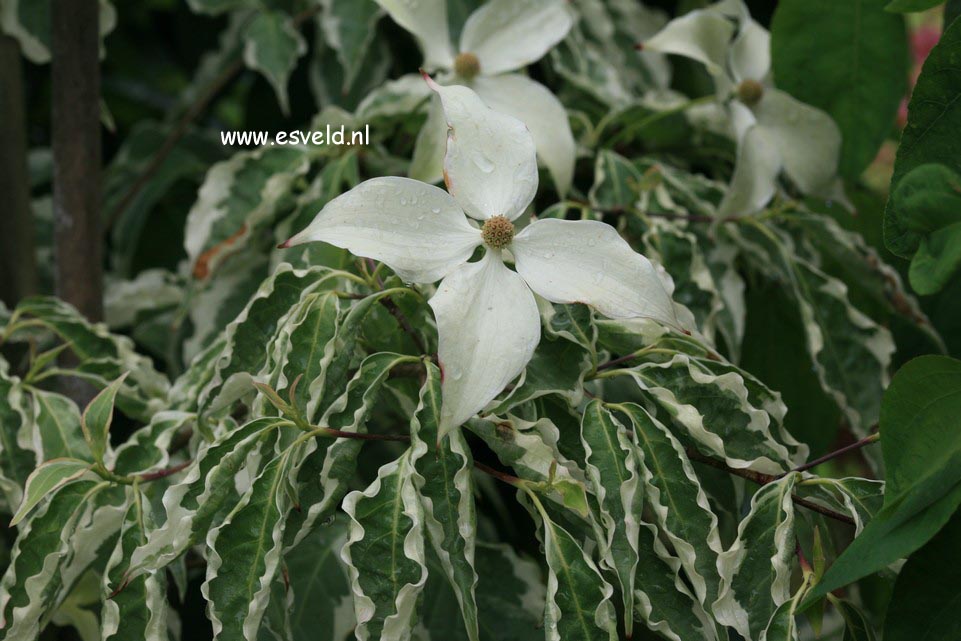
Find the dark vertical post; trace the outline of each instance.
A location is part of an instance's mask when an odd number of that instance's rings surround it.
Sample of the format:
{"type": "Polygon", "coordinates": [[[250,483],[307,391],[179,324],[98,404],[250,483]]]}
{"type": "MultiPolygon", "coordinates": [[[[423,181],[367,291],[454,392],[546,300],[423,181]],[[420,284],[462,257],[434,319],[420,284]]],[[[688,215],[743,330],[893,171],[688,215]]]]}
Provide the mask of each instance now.
{"type": "Polygon", "coordinates": [[[0,299],[11,308],[23,297],[36,293],[37,283],[34,231],[31,213],[27,157],[26,126],[21,58],[18,43],[11,37],[0,34],[0,194],[4,194],[6,211],[0,216],[0,299]]]}
{"type": "Polygon", "coordinates": [[[101,320],[103,313],[102,288],[102,239],[100,208],[101,131],[100,127],[99,0],[52,0],[52,133],[54,168],[54,195],[56,282],[57,295],[74,306],[90,320],[101,320]]]}

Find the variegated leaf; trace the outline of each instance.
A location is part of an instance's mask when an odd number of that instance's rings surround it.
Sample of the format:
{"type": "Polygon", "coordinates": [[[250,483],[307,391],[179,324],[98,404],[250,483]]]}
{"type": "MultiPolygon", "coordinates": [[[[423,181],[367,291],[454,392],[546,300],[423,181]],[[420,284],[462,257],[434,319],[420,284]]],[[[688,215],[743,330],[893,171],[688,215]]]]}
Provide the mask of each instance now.
{"type": "Polygon", "coordinates": [[[286,516],[292,505],[285,486],[293,455],[293,450],[287,450],[267,463],[237,504],[220,525],[211,530],[206,537],[207,573],[201,590],[208,602],[207,614],[212,623],[215,639],[241,639],[256,641],[261,623],[272,595],[272,586],[279,572],[286,516]]]}
{"type": "Polygon", "coordinates": [[[192,427],[196,419],[195,415],[191,413],[171,410],[158,412],[151,417],[150,423],[137,431],[115,450],[112,460],[108,460],[112,469],[118,474],[125,475],[140,474],[165,467],[169,461],[168,449],[174,437],[192,427]]]}
{"type": "Polygon", "coordinates": [[[35,639],[42,628],[41,619],[49,615],[63,586],[62,569],[74,553],[71,538],[90,497],[104,486],[94,481],[83,481],[67,485],[53,495],[21,526],[11,554],[10,563],[0,583],[0,636],[5,639],[35,639]]]}
{"type": "Polygon", "coordinates": [[[632,636],[635,581],[638,561],[639,521],[643,503],[643,492],[635,449],[626,428],[597,400],[593,400],[584,410],[580,433],[586,454],[586,471],[592,483],[599,507],[598,519],[603,528],[604,537],[600,542],[601,561],[615,572],[620,586],[625,614],[625,629],[628,637],[632,636]]]}
{"type": "Polygon", "coordinates": [[[797,494],[802,497],[831,509],[850,515],[855,523],[855,536],[859,535],[865,526],[883,506],[885,482],[881,481],[854,477],[836,479],[830,478],[812,478],[799,481],[797,485],[797,494]]]}
{"type": "Polygon", "coordinates": [[[349,539],[342,552],[342,558],[348,565],[357,623],[355,634],[358,640],[379,639],[386,641],[409,639],[418,600],[427,578],[424,544],[424,515],[422,503],[412,480],[413,469],[409,450],[398,459],[381,467],[374,482],[365,490],[352,492],[345,498],[343,506],[351,521],[349,539]]]}
{"type": "Polygon", "coordinates": [[[31,434],[31,424],[27,401],[19,379],[8,375],[8,364],[0,357],[0,487],[10,508],[19,505],[22,499],[24,485],[36,463],[37,455],[35,451],[31,434]]]}
{"type": "Polygon", "coordinates": [[[750,512],[739,524],[737,538],[728,550],[720,555],[717,565],[722,580],[721,593],[713,605],[713,611],[718,621],[733,628],[745,638],[753,639],[759,637],[778,608],[789,599],[792,561],[795,550],[793,490],[799,475],[793,473],[760,488],[752,499],[750,512]]]}
{"type": "Polygon", "coordinates": [[[551,519],[536,497],[530,496],[535,509],[530,511],[537,518],[548,568],[547,594],[544,618],[545,638],[551,641],[574,639],[601,641],[614,641],[617,637],[617,627],[614,607],[611,601],[613,588],[604,578],[593,561],[573,536],[551,519]]]}
{"type": "Polygon", "coordinates": [[[153,526],[152,506],[148,498],[143,495],[139,487],[132,487],[127,491],[131,496],[118,541],[106,565],[103,576],[102,636],[103,641],[110,639],[121,641],[127,639],[141,639],[145,641],[166,641],[168,637],[168,616],[170,608],[166,597],[167,587],[166,572],[162,570],[149,572],[130,579],[126,576],[131,556],[135,549],[146,542],[147,533],[153,526]]]}
{"type": "Polygon", "coordinates": [[[426,379],[421,390],[418,408],[411,422],[411,461],[414,468],[413,481],[423,501],[428,535],[444,571],[454,588],[469,640],[475,641],[479,638],[478,619],[475,591],[477,576],[474,566],[474,553],[476,533],[476,519],[472,473],[473,461],[470,449],[460,430],[451,430],[443,440],[440,436],[441,396],[441,376],[439,368],[432,363],[426,362],[426,379]]]}
{"type": "Polygon", "coordinates": [[[181,482],[168,488],[163,497],[166,519],[158,528],[149,533],[146,543],[135,550],[130,561],[130,573],[157,570],[167,565],[204,537],[228,498],[235,493],[234,477],[244,465],[249,455],[267,433],[283,423],[276,418],[266,417],[252,421],[230,433],[200,451],[181,482]]]}
{"type": "Polygon", "coordinates": [[[637,404],[624,404],[615,407],[628,417],[633,427],[646,500],[657,520],[657,525],[672,544],[699,601],[708,608],[718,594],[719,579],[716,561],[722,550],[717,517],[711,509],[707,497],[682,446],[668,429],[637,404]]]}
{"type": "Polygon", "coordinates": [[[58,393],[36,389],[32,392],[33,410],[42,453],[43,460],[65,457],[80,459],[90,459],[91,455],[82,435],[80,410],[72,400],[58,393]]]}

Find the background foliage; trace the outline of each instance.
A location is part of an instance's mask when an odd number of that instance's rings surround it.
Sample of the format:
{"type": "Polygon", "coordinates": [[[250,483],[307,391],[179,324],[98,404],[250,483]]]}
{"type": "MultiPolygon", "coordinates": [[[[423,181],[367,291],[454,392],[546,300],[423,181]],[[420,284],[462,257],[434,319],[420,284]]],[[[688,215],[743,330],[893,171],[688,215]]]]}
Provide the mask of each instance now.
{"type": "MultiPolygon", "coordinates": [[[[751,2],[752,16],[771,30],[772,72],[778,88],[832,116],[843,136],[838,172],[851,203],[808,197],[784,178],[763,212],[719,217],[738,154],[730,133],[698,112],[715,89],[702,65],[634,47],[701,2],[573,1],[575,23],[565,40],[527,71],[566,107],[577,146],[573,187],[561,195],[543,170],[536,216],[604,220],[667,272],[690,334],[642,320],[608,320],[582,305],[542,305],[543,338],[525,374],[480,415],[438,442],[440,380],[428,287],[410,288],[391,272],[326,244],[276,250],[333,198],[371,176],[405,175],[428,104],[396,80],[422,64],[418,44],[371,0],[153,0],[113,5],[101,2],[104,143],[105,319],[95,324],[57,298],[37,294],[0,307],[0,507],[13,521],[0,542],[0,638],[165,639],[613,639],[842,639],[909,638],[955,639],[961,448],[957,427],[961,342],[959,94],[957,5],[905,17],[940,3],[878,0],[751,2]],[[220,130],[306,130],[326,125],[371,126],[370,146],[225,148],[220,130]],[[945,31],[930,53],[920,51],[943,10],[945,31]],[[924,58],[906,117],[899,125],[899,108],[924,58]],[[86,382],[86,397],[63,387],[66,379],[86,382]],[[819,463],[819,456],[853,445],[850,453],[819,463]]],[[[49,1],[2,0],[3,31],[16,39],[24,58],[30,194],[40,294],[53,292],[53,236],[49,1]]],[[[448,0],[449,23],[455,36],[478,1],[448,0]]]]}

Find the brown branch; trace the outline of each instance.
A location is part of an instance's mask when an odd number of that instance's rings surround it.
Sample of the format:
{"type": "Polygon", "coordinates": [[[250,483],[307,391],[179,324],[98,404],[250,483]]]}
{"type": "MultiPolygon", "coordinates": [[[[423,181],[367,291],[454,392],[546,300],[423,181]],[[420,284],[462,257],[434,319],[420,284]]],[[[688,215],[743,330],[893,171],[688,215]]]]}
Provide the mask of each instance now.
{"type": "Polygon", "coordinates": [[[480,471],[485,473],[492,477],[515,487],[518,487],[524,483],[523,479],[495,469],[477,461],[474,461],[474,467],[480,471]]]}
{"type": "Polygon", "coordinates": [[[103,312],[102,287],[102,238],[100,220],[100,176],[101,152],[99,37],[99,0],[54,0],[52,7],[52,59],[51,63],[54,232],[56,294],[75,308],[90,321],[101,321],[103,312]]]}
{"type": "Polygon", "coordinates": [[[876,432],[872,434],[846,446],[815,459],[793,469],[792,472],[801,472],[809,470],[821,464],[834,459],[850,452],[858,450],[866,446],[879,440],[880,434],[876,432]]]}
{"type": "Polygon", "coordinates": [[[398,441],[405,442],[410,441],[411,436],[403,434],[376,434],[344,431],[331,428],[322,428],[320,434],[335,438],[341,438],[370,441],[398,441]]]}
{"type": "MultiPolygon", "coordinates": [[[[728,473],[748,480],[759,485],[764,485],[777,480],[781,477],[746,469],[733,468],[718,460],[704,455],[697,451],[689,448],[686,453],[690,459],[697,461],[728,473]]],[[[851,525],[855,525],[853,518],[792,494],[791,499],[796,504],[838,521],[851,525]]]]}
{"type": "Polygon", "coordinates": [[[149,482],[170,476],[179,472],[187,468],[192,463],[191,459],[184,462],[164,469],[142,474],[137,477],[140,482],[149,482]]]}
{"type": "MultiPolygon", "coordinates": [[[[140,176],[133,182],[128,190],[108,214],[105,224],[107,228],[112,227],[159,169],[193,122],[204,112],[222,90],[242,71],[244,66],[242,58],[238,56],[220,72],[200,94],[177,121],[140,176]]],[[[302,12],[293,18],[293,23],[296,29],[322,9],[319,4],[302,12]]]]}

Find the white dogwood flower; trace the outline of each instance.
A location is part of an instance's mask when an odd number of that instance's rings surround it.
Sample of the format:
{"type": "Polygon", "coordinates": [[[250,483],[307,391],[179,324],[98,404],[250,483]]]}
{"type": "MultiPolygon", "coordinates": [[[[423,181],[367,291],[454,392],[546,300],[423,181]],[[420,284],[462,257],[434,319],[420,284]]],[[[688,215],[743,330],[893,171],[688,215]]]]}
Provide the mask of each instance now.
{"type": "MultiPolygon", "coordinates": [[[[538,60],[567,35],[572,25],[571,13],[564,0],[489,0],[469,16],[460,35],[459,48],[455,52],[449,32],[447,16],[447,0],[376,0],[398,24],[415,36],[424,54],[424,69],[439,72],[441,84],[459,84],[471,87],[493,109],[511,115],[525,123],[533,136],[540,162],[548,169],[559,192],[564,195],[571,185],[575,159],[575,144],[565,109],[551,91],[523,74],[513,73],[538,60]]],[[[440,103],[436,99],[431,102],[427,119],[417,139],[409,175],[413,178],[434,183],[442,178],[447,129],[440,103]]],[[[424,85],[417,76],[411,75],[399,79],[394,86],[413,92],[423,91],[424,85]]]]}
{"type": "Polygon", "coordinates": [[[837,193],[837,166],[841,143],[840,130],[829,115],[773,87],[771,77],[770,33],[751,18],[742,0],[723,0],[707,8],[693,11],[673,20],[643,45],[643,49],[685,56],[703,63],[714,78],[719,98],[724,102],[738,146],[738,156],[731,186],[720,208],[720,215],[752,213],[764,207],[775,193],[777,177],[783,171],[803,193],[812,195],[844,197],[837,193]]]}
{"type": "Polygon", "coordinates": [[[632,250],[612,226],[596,221],[537,220],[518,232],[513,223],[533,200],[538,183],[534,143],[528,130],[519,120],[488,108],[473,90],[462,86],[442,87],[426,79],[441,100],[449,129],[444,174],[448,191],[406,177],[371,178],[327,204],[308,227],[287,241],[284,247],[320,240],[384,263],[407,282],[428,283],[443,279],[429,303],[435,315],[439,338],[439,358],[443,373],[442,430],[459,426],[490,402],[525,369],[540,339],[540,317],[533,293],[555,303],[586,303],[608,317],[647,317],[677,325],[673,305],[652,263],[632,250]],[[486,249],[480,261],[468,262],[481,244],[486,249]],[[516,271],[504,265],[509,251],[516,271]]]}

